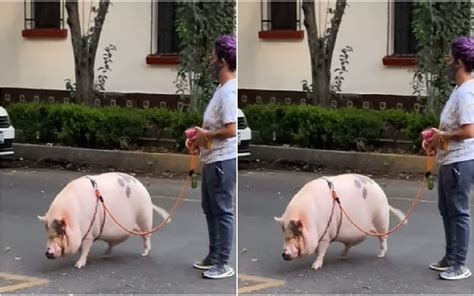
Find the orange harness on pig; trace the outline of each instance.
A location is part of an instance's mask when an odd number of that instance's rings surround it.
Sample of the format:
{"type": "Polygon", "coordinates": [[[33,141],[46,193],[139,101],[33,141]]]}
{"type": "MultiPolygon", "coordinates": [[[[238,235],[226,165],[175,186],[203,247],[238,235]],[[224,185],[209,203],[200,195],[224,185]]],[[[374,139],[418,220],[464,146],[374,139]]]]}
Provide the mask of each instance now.
{"type": "Polygon", "coordinates": [[[97,183],[91,177],[87,177],[91,182],[94,190],[97,201],[95,210],[94,215],[88,230],[82,239],[82,242],[90,232],[94,223],[97,214],[97,210],[99,202],[101,203],[104,211],[103,218],[99,234],[94,240],[94,241],[98,239],[102,232],[105,223],[106,213],[110,216],[113,221],[122,229],[130,234],[144,236],[152,234],[162,229],[175,214],[177,209],[183,202],[190,186],[191,185],[191,181],[197,167],[197,162],[198,158],[196,153],[191,153],[191,160],[190,169],[184,186],[171,211],[169,216],[160,224],[156,227],[149,231],[142,232],[138,231],[130,230],[121,224],[112,214],[110,210],[106,205],[102,196],[97,186],[97,183]]]}
{"type": "Polygon", "coordinates": [[[410,217],[414,210],[421,200],[423,192],[427,187],[428,176],[431,176],[431,173],[434,167],[435,159],[434,155],[427,154],[427,168],[425,176],[420,186],[415,199],[410,208],[405,218],[400,221],[400,223],[390,230],[382,233],[379,233],[375,231],[369,231],[365,230],[361,227],[349,216],[347,212],[342,205],[340,200],[334,188],[333,184],[329,180],[325,179],[328,183],[328,185],[331,191],[331,195],[334,201],[332,211],[329,222],[323,235],[320,239],[320,242],[326,233],[330,225],[334,211],[334,208],[337,202],[339,207],[341,216],[336,236],[332,241],[336,238],[342,223],[342,215],[344,215],[347,219],[356,229],[365,234],[369,236],[381,237],[390,235],[395,232],[399,230],[404,222],[410,217]]]}

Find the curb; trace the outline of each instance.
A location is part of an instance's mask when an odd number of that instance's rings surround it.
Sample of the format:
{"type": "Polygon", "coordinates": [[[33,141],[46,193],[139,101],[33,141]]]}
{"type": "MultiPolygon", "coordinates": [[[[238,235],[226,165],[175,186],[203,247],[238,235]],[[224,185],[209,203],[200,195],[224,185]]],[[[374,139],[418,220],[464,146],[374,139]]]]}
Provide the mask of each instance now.
{"type": "MultiPolygon", "coordinates": [[[[176,173],[188,173],[190,166],[191,156],[183,154],[159,153],[151,153],[132,151],[106,150],[91,149],[59,146],[53,146],[13,143],[15,153],[13,157],[17,158],[21,157],[26,160],[38,161],[45,158],[57,161],[64,160],[74,163],[85,163],[92,166],[99,166],[110,167],[118,169],[134,169],[146,172],[161,172],[168,171],[176,173]]],[[[199,165],[196,172],[201,172],[201,168],[199,165]]]]}
{"type": "MultiPolygon", "coordinates": [[[[322,150],[302,148],[287,147],[260,145],[250,145],[251,154],[248,159],[255,160],[260,160],[272,162],[284,160],[289,161],[296,161],[320,165],[329,169],[345,170],[349,169],[353,170],[383,173],[393,173],[424,174],[426,171],[427,158],[423,156],[375,153],[352,152],[342,151],[322,150]]],[[[435,165],[433,174],[437,174],[437,165],[435,165]]]]}

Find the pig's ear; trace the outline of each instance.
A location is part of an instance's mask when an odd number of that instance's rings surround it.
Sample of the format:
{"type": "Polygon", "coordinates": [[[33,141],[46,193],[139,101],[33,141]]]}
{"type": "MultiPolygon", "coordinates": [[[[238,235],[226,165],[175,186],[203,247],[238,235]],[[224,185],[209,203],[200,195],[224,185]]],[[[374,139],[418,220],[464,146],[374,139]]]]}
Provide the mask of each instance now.
{"type": "Polygon", "coordinates": [[[300,219],[298,220],[291,220],[289,224],[289,227],[294,236],[299,236],[302,234],[303,224],[301,220],[300,219]]]}
{"type": "Polygon", "coordinates": [[[37,215],[37,217],[42,223],[46,223],[47,221],[46,222],[46,217],[45,216],[41,216],[37,215]]]}
{"type": "Polygon", "coordinates": [[[283,222],[283,221],[282,217],[274,217],[274,220],[280,224],[284,223],[283,222]]]}

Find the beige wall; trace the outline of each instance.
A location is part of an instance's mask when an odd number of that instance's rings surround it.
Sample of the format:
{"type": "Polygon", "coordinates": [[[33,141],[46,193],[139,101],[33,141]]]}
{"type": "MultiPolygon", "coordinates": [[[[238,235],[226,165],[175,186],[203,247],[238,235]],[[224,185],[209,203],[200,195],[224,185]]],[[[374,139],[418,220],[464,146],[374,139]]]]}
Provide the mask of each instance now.
{"type": "MultiPolygon", "coordinates": [[[[360,2],[362,1],[350,1],[343,18],[337,41],[333,59],[333,69],[338,67],[340,50],[347,45],[353,46],[354,52],[350,54],[349,63],[349,73],[345,74],[342,89],[343,93],[412,95],[411,81],[412,76],[407,67],[397,68],[387,67],[382,64],[382,59],[387,53],[387,44],[389,31],[388,22],[389,18],[388,3],[384,1],[360,2]]],[[[311,80],[308,48],[306,30],[304,40],[298,41],[270,41],[258,39],[258,32],[260,28],[260,2],[239,1],[238,15],[239,65],[239,88],[252,89],[279,90],[301,90],[301,80],[311,80]]],[[[326,10],[327,2],[316,2],[316,16],[319,16],[319,6],[324,11],[326,10]]]]}
{"type": "MultiPolygon", "coordinates": [[[[119,1],[113,1],[103,29],[96,61],[96,69],[103,64],[101,56],[104,48],[111,43],[118,47],[113,54],[112,70],[108,75],[109,79],[106,84],[106,90],[111,91],[174,94],[176,90],[173,82],[176,76],[176,72],[172,66],[151,66],[146,64],[145,59],[150,52],[151,24],[151,1],[143,1],[130,3],[119,1]]],[[[56,89],[65,89],[64,79],[69,78],[74,79],[74,68],[72,50],[69,31],[67,39],[57,40],[34,40],[23,38],[21,33],[24,28],[24,6],[23,1],[9,2],[0,2],[0,87],[14,87],[56,89]]],[[[86,22],[91,2],[82,2],[80,6],[80,12],[84,8],[86,22]]]]}

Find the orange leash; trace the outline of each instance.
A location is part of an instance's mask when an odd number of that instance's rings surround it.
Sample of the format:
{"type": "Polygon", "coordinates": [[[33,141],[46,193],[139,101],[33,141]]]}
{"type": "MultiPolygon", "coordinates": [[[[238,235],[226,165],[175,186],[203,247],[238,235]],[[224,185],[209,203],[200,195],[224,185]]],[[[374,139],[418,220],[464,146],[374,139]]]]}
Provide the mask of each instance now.
{"type": "Polygon", "coordinates": [[[361,232],[367,235],[377,237],[381,237],[390,235],[395,232],[399,230],[404,222],[411,216],[414,210],[419,203],[422,199],[422,195],[427,186],[428,177],[431,173],[434,167],[435,161],[435,157],[428,154],[427,157],[427,171],[426,175],[419,188],[415,199],[410,208],[404,219],[401,220],[400,223],[390,230],[386,232],[380,233],[373,231],[369,231],[365,230],[361,227],[354,221],[350,217],[340,202],[340,200],[335,191],[334,188],[331,188],[332,197],[337,204],[338,204],[339,208],[343,214],[354,227],[361,232]]]}
{"type": "Polygon", "coordinates": [[[174,205],[170,213],[170,215],[157,226],[149,231],[141,232],[128,229],[124,226],[114,217],[109,209],[106,205],[97,187],[95,188],[95,192],[96,196],[101,202],[105,210],[115,223],[122,229],[130,234],[135,235],[146,236],[154,233],[162,229],[170,220],[175,215],[177,208],[181,205],[185,198],[189,190],[193,174],[194,174],[197,167],[198,160],[197,153],[191,153],[191,162],[190,167],[191,167],[183,188],[174,205]]]}

